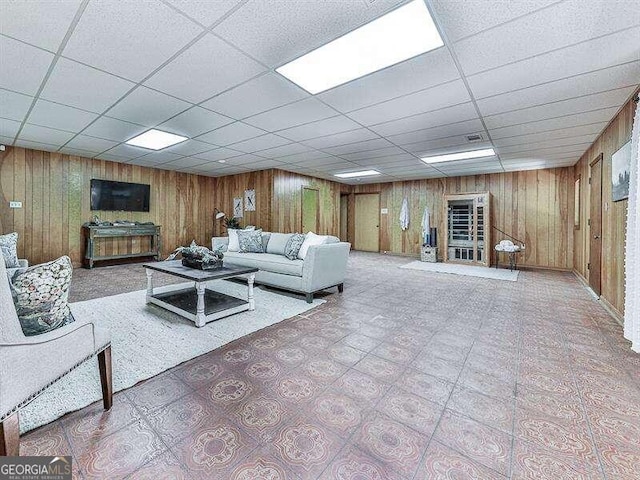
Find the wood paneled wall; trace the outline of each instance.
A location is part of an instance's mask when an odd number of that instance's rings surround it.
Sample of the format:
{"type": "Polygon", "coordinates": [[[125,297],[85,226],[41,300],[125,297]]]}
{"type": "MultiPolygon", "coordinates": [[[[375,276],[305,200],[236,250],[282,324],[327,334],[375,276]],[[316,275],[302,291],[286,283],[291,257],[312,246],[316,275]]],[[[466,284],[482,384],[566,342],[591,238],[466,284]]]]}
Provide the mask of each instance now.
{"type": "MultiPolygon", "coordinates": [[[[243,211],[243,217],[239,219],[241,226],[253,225],[266,231],[271,231],[271,220],[272,210],[271,205],[274,170],[264,170],[222,177],[214,178],[215,185],[212,209],[217,208],[225,213],[229,217],[233,217],[233,198],[242,197],[244,203],[244,191],[250,189],[254,189],[256,193],[256,211],[243,211]]],[[[226,230],[222,227],[223,223],[219,221],[216,224],[216,236],[225,234],[226,230]]]]}
{"type": "Polygon", "coordinates": [[[613,202],[611,181],[612,155],[631,138],[633,115],[635,111],[635,104],[631,99],[581,158],[574,168],[574,179],[581,178],[580,212],[580,228],[574,233],[574,270],[587,281],[589,274],[587,266],[590,260],[590,230],[588,224],[590,205],[590,189],[588,180],[590,175],[590,164],[599,154],[603,153],[602,170],[602,239],[601,298],[622,317],[624,308],[624,251],[628,200],[613,202]]]}
{"type": "MultiPolygon", "coordinates": [[[[380,250],[399,254],[418,255],[422,241],[421,221],[425,206],[429,207],[431,215],[431,225],[438,228],[438,244],[441,257],[444,243],[444,219],[443,194],[448,193],[476,193],[489,191],[492,195],[491,206],[492,225],[525,242],[527,248],[523,260],[523,265],[559,269],[571,269],[573,260],[573,229],[571,221],[573,213],[573,176],[571,167],[563,168],[460,177],[421,180],[356,186],[353,193],[366,193],[379,192],[381,196],[381,209],[388,208],[388,214],[381,215],[380,232],[380,250]],[[399,218],[402,201],[406,196],[410,209],[410,228],[404,232],[400,229],[399,218]]],[[[502,239],[503,235],[493,230],[492,240],[502,239]]]]}
{"type": "MultiPolygon", "coordinates": [[[[83,223],[91,220],[93,214],[97,213],[102,220],[123,220],[151,221],[162,226],[163,254],[167,254],[178,246],[194,240],[207,245],[212,234],[213,194],[215,183],[213,178],[106,161],[8,146],[6,152],[0,152],[0,233],[17,231],[19,235],[18,254],[32,263],[45,262],[66,254],[70,256],[76,266],[81,263],[84,250],[81,227],[83,223]],[[151,184],[150,212],[90,212],[90,182],[92,178],[151,184]],[[10,200],[22,201],[23,205],[21,209],[9,209],[10,200]]],[[[99,244],[100,254],[113,254],[144,251],[148,247],[145,239],[132,238],[124,240],[107,240],[99,244]]]]}

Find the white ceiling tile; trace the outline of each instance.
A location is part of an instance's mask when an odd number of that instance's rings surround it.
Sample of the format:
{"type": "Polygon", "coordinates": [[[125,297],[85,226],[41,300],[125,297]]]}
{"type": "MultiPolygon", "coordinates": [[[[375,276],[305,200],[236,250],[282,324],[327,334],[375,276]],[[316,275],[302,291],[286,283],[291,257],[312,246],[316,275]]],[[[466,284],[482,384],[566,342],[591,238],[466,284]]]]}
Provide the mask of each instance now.
{"type": "Polygon", "coordinates": [[[225,146],[255,137],[263,135],[265,132],[259,129],[241,122],[236,122],[217,129],[211,132],[198,136],[198,140],[221,146],[225,146]]]}
{"type": "Polygon", "coordinates": [[[248,118],[244,120],[248,124],[271,131],[281,130],[289,128],[293,126],[316,121],[336,115],[335,111],[314,98],[309,98],[268,111],[248,118]]]}
{"type": "Polygon", "coordinates": [[[251,78],[265,71],[264,67],[213,35],[206,35],[174,60],[145,82],[149,86],[194,103],[198,103],[251,78]]]}
{"type": "Polygon", "coordinates": [[[240,154],[242,155],[231,157],[232,158],[223,159],[225,165],[230,166],[245,166],[249,164],[261,161],[265,159],[255,155],[249,154],[240,154]]]}
{"type": "Polygon", "coordinates": [[[440,0],[432,0],[432,5],[435,15],[440,21],[449,41],[454,42],[468,36],[476,34],[482,31],[522,16],[556,2],[558,0],[466,0],[462,1],[440,0]]]}
{"type": "Polygon", "coordinates": [[[0,71],[0,87],[30,95],[35,95],[38,90],[53,59],[54,55],[50,53],[4,36],[0,36],[0,58],[2,59],[0,71]]]}
{"type": "Polygon", "coordinates": [[[142,86],[140,86],[130,93],[123,99],[106,112],[107,116],[121,120],[146,126],[153,127],[161,123],[177,114],[189,108],[190,104],[167,95],[142,86]]]}
{"type": "Polygon", "coordinates": [[[276,160],[270,159],[266,159],[253,163],[244,165],[252,170],[261,170],[271,168],[279,168],[283,163],[276,160]]]}
{"type": "MultiPolygon", "coordinates": [[[[545,148],[532,148],[527,150],[512,152],[511,155],[531,156],[534,155],[538,156],[559,155],[568,155],[576,153],[583,153],[591,144],[591,142],[585,142],[585,143],[545,148]]],[[[511,147],[497,148],[496,151],[498,154],[502,155],[500,151],[511,147]]],[[[509,155],[509,153],[505,151],[505,155],[509,155]]]]}
{"type": "Polygon", "coordinates": [[[448,50],[442,47],[376,72],[325,92],[318,95],[320,99],[342,112],[351,111],[451,81],[461,78],[448,50]]]}
{"type": "Polygon", "coordinates": [[[325,159],[329,158],[334,159],[335,157],[327,153],[315,150],[312,150],[304,152],[280,157],[277,159],[282,162],[291,164],[301,162],[314,160],[319,159],[325,159]]]}
{"type": "Polygon", "coordinates": [[[97,114],[40,99],[36,103],[28,118],[28,122],[33,124],[65,130],[77,133],[98,117],[97,114]]]}
{"type": "Polygon", "coordinates": [[[488,96],[528,87],[625,63],[638,62],[638,51],[637,44],[628,39],[640,37],[640,27],[606,36],[559,50],[467,77],[470,87],[476,98],[483,98],[488,96]]]}
{"type": "Polygon", "coordinates": [[[161,124],[158,129],[166,129],[171,132],[192,138],[203,133],[216,129],[233,122],[231,118],[216,113],[197,106],[195,106],[190,109],[180,114],[161,124]]]}
{"type": "Polygon", "coordinates": [[[210,144],[202,142],[195,140],[186,140],[176,145],[166,148],[166,151],[182,155],[193,155],[215,149],[216,147],[210,144]]]}
{"type": "Polygon", "coordinates": [[[487,128],[492,129],[503,127],[516,124],[541,120],[567,115],[575,114],[586,111],[605,108],[622,106],[635,89],[635,86],[619,89],[577,98],[570,99],[547,104],[484,117],[487,128]]]}
{"type": "Polygon", "coordinates": [[[445,138],[421,142],[409,145],[406,146],[407,150],[421,157],[435,155],[443,153],[484,149],[492,148],[492,144],[488,140],[477,142],[468,142],[464,136],[454,136],[445,138]]]}
{"type": "Polygon", "coordinates": [[[19,147],[38,150],[54,152],[60,147],[60,145],[44,143],[40,142],[20,139],[14,142],[14,146],[19,147]]]}
{"type": "Polygon", "coordinates": [[[279,131],[278,134],[295,141],[301,141],[324,136],[332,136],[339,133],[360,128],[360,125],[347,117],[342,115],[337,116],[314,122],[313,122],[279,131]]]}
{"type": "Polygon", "coordinates": [[[479,118],[473,103],[466,103],[426,113],[418,114],[403,118],[370,126],[370,129],[384,136],[411,132],[474,119],[479,118]]]}
{"type": "Polygon", "coordinates": [[[60,58],[46,84],[41,96],[45,99],[99,113],[105,110],[134,86],[133,83],[70,60],[60,58]]]}
{"type": "Polygon", "coordinates": [[[468,134],[480,133],[483,134],[484,128],[480,120],[469,120],[462,122],[444,125],[402,134],[388,136],[389,140],[399,145],[408,145],[426,141],[455,136],[462,136],[468,134]]]}
{"type": "Polygon", "coordinates": [[[618,107],[612,107],[555,118],[509,126],[489,130],[493,140],[520,135],[531,134],[550,131],[595,123],[609,122],[618,111],[618,107]]]}
{"type": "Polygon", "coordinates": [[[188,168],[197,166],[206,163],[205,160],[193,157],[184,157],[164,164],[165,167],[169,167],[182,168],[188,167],[188,168]]]}
{"type": "Polygon", "coordinates": [[[200,153],[193,155],[194,157],[202,159],[206,161],[215,161],[227,159],[236,156],[244,155],[241,152],[225,148],[217,148],[219,149],[211,150],[206,152],[200,153]]]}
{"type": "Polygon", "coordinates": [[[112,154],[107,152],[99,155],[95,156],[95,158],[105,160],[119,162],[124,163],[122,162],[127,162],[131,159],[130,158],[126,156],[112,154]]]}
{"type": "Polygon", "coordinates": [[[208,27],[217,21],[232,9],[236,5],[241,2],[238,0],[218,0],[214,2],[210,0],[166,0],[172,5],[193,19],[208,27]]]}
{"type": "Polygon", "coordinates": [[[126,141],[148,130],[146,127],[107,117],[101,117],[83,131],[84,134],[96,137],[122,142],[126,141]]]}
{"type": "Polygon", "coordinates": [[[55,52],[63,39],[76,13],[81,2],[80,0],[66,0],[62,2],[47,0],[31,0],[27,1],[17,0],[4,0],[0,8],[0,33],[51,51],[55,52]]]}
{"type": "Polygon", "coordinates": [[[21,122],[7,119],[3,118],[0,118],[0,136],[4,137],[8,137],[13,139],[18,132],[21,124],[21,122]]]}
{"type": "Polygon", "coordinates": [[[478,100],[477,105],[484,116],[564,100],[570,98],[587,95],[628,86],[637,85],[640,80],[640,59],[638,61],[568,78],[531,87],[513,92],[498,95],[478,100]]]}
{"type": "Polygon", "coordinates": [[[640,24],[640,11],[635,2],[627,0],[594,0],[587,6],[583,0],[565,0],[550,7],[458,42],[453,45],[466,76],[581,42],[626,28],[640,24]]]}
{"type": "Polygon", "coordinates": [[[330,154],[339,155],[377,150],[392,146],[391,142],[382,138],[378,138],[365,141],[325,148],[322,149],[330,154]]]}
{"type": "Polygon", "coordinates": [[[295,155],[311,151],[314,151],[310,147],[297,143],[293,143],[281,146],[267,149],[256,152],[262,157],[275,159],[286,158],[295,155]]]}
{"type": "Polygon", "coordinates": [[[159,1],[119,0],[117,2],[107,1],[93,1],[89,3],[67,44],[63,54],[68,57],[135,81],[140,81],[167,60],[189,42],[202,32],[202,28],[159,1]]]}
{"type": "Polygon", "coordinates": [[[65,145],[65,147],[93,152],[94,154],[103,152],[117,145],[117,142],[97,138],[84,135],[78,135],[65,145]]]}
{"type": "Polygon", "coordinates": [[[73,148],[66,146],[59,148],[58,152],[64,154],[82,157],[89,158],[94,158],[98,152],[81,149],[73,148]]]}
{"type": "Polygon", "coordinates": [[[68,132],[29,124],[25,124],[21,130],[19,138],[22,140],[33,141],[45,143],[51,145],[56,145],[61,146],[72,138],[75,134],[68,132]]]}
{"type": "Polygon", "coordinates": [[[386,157],[388,156],[405,154],[406,151],[396,146],[392,146],[394,147],[389,147],[375,150],[360,152],[343,154],[340,156],[346,160],[352,161],[356,161],[364,159],[369,159],[386,157]]]}
{"type": "Polygon", "coordinates": [[[303,167],[312,168],[316,169],[323,168],[334,165],[343,165],[345,161],[341,159],[336,157],[330,156],[331,157],[314,158],[310,158],[296,161],[295,164],[303,167]]]}
{"type": "Polygon", "coordinates": [[[245,153],[251,153],[266,149],[281,146],[292,142],[288,140],[273,134],[266,134],[264,135],[230,145],[230,147],[245,153]]]}
{"type": "Polygon", "coordinates": [[[378,17],[400,2],[396,0],[377,0],[373,2],[334,0],[296,2],[294,9],[289,1],[253,0],[246,3],[214,29],[215,32],[251,55],[272,67],[279,66],[352,30],[378,17]]]}
{"type": "Polygon", "coordinates": [[[604,130],[608,122],[601,122],[592,124],[577,126],[540,133],[536,133],[503,138],[494,139],[493,142],[496,147],[502,147],[514,145],[518,145],[548,140],[583,135],[597,135],[604,130]]]}
{"type": "Polygon", "coordinates": [[[381,157],[371,158],[365,158],[353,161],[359,165],[366,166],[397,166],[401,165],[405,166],[409,164],[414,164],[419,161],[413,155],[405,153],[400,154],[381,157]]]}
{"type": "Polygon", "coordinates": [[[182,155],[177,154],[163,150],[164,151],[157,151],[144,156],[138,159],[147,162],[151,162],[157,164],[168,163],[166,162],[178,160],[182,155]]]}
{"type": "Polygon", "coordinates": [[[461,80],[434,87],[402,97],[358,110],[348,113],[349,117],[365,125],[372,125],[420,113],[436,110],[447,107],[468,102],[471,100],[463,82],[461,80]]]}
{"type": "Polygon", "coordinates": [[[277,73],[267,73],[223,93],[203,103],[201,106],[237,119],[241,119],[306,98],[310,95],[277,73]]]}
{"type": "Polygon", "coordinates": [[[17,93],[2,89],[0,89],[0,117],[19,121],[23,120],[33,101],[33,97],[26,95],[17,93]]]}
{"type": "Polygon", "coordinates": [[[111,155],[116,156],[123,157],[129,160],[137,158],[148,154],[150,150],[129,145],[125,144],[121,144],[113,148],[106,152],[102,155],[109,157],[111,155]]]}
{"type": "Polygon", "coordinates": [[[597,133],[589,134],[541,141],[508,146],[496,147],[496,151],[500,154],[510,154],[524,152],[539,151],[543,149],[554,147],[580,145],[587,143],[592,143],[597,137],[597,133]]]}
{"type": "Polygon", "coordinates": [[[335,146],[348,144],[379,138],[378,135],[365,128],[359,128],[357,129],[331,135],[328,135],[304,141],[303,143],[313,148],[323,149],[335,146]]]}

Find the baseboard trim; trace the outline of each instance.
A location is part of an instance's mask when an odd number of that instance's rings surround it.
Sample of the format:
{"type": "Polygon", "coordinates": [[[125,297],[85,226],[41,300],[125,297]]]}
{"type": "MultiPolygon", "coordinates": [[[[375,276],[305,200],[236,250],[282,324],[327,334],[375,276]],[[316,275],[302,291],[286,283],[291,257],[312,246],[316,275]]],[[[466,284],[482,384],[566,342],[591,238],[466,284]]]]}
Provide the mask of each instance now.
{"type": "Polygon", "coordinates": [[[602,306],[613,319],[623,327],[624,322],[623,318],[624,318],[623,314],[616,309],[605,297],[597,295],[590,286],[586,278],[576,270],[573,270],[573,272],[576,277],[583,286],[602,306]]]}

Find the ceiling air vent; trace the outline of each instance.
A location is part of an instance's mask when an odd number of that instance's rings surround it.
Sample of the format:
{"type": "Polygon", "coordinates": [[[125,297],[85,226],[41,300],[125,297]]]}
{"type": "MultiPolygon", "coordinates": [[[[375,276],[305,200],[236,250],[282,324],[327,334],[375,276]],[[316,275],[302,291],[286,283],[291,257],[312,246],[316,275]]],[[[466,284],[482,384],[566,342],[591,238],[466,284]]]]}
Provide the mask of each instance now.
{"type": "Polygon", "coordinates": [[[466,137],[468,142],[475,142],[483,140],[482,135],[478,134],[473,134],[471,135],[467,135],[466,137]]]}

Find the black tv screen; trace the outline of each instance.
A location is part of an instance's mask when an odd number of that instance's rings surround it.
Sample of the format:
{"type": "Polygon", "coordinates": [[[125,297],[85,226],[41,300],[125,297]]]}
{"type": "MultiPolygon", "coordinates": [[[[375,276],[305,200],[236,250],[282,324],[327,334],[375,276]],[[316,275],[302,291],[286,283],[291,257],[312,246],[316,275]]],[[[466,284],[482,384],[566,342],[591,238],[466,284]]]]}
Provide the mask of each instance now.
{"type": "Polygon", "coordinates": [[[91,210],[112,211],[140,211],[149,212],[150,189],[150,185],[93,179],[91,181],[91,210]]]}

